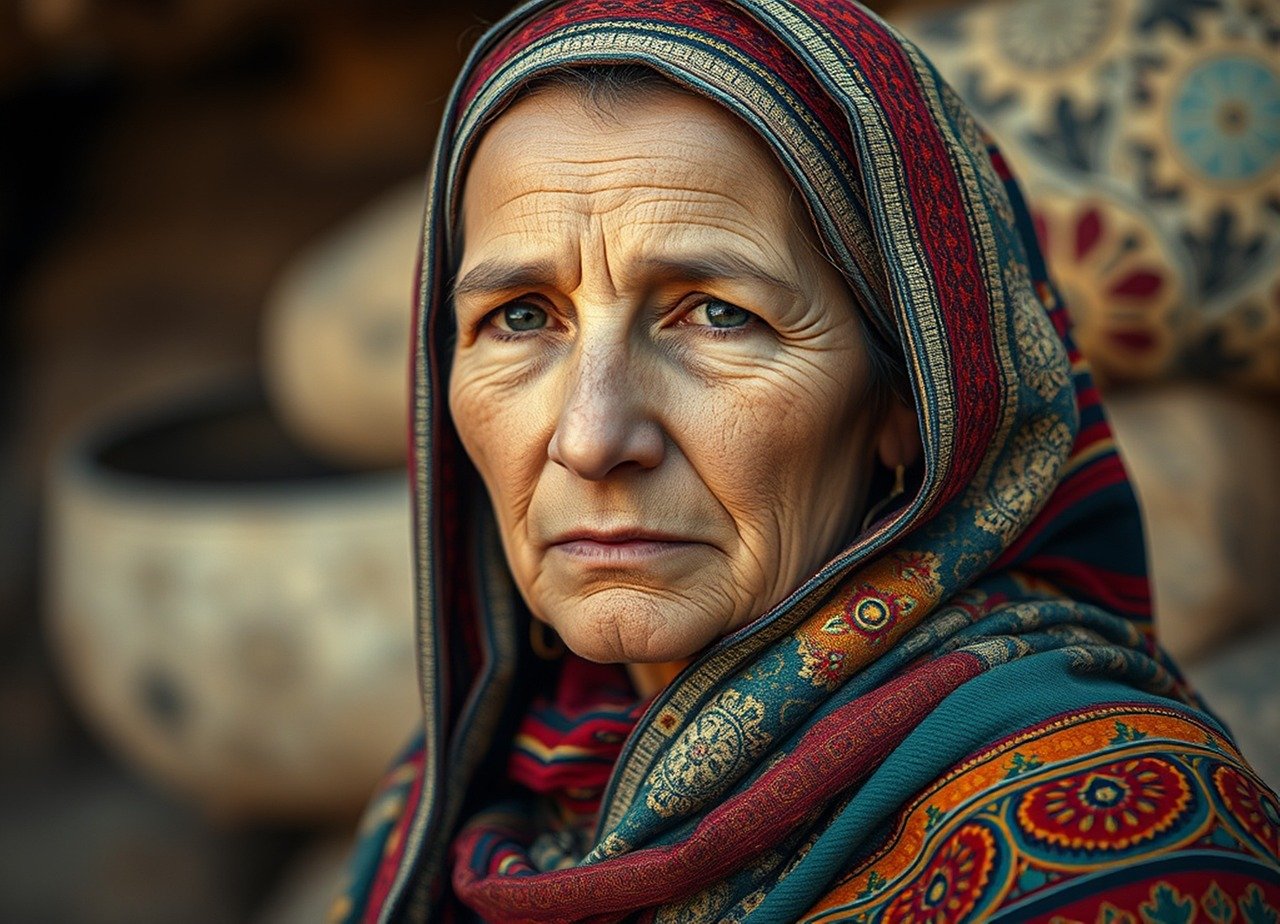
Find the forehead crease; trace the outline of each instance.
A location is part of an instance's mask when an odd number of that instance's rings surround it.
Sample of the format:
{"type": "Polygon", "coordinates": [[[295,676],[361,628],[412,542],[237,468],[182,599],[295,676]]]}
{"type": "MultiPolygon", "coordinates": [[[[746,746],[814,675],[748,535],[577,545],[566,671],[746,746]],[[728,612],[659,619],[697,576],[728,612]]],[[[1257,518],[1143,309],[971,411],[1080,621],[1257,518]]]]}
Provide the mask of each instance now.
{"type": "Polygon", "coordinates": [[[635,118],[615,126],[599,126],[589,120],[568,121],[563,106],[540,110],[535,106],[514,110],[500,118],[478,150],[463,187],[463,249],[477,262],[494,257],[573,260],[582,245],[604,234],[613,257],[646,261],[674,258],[684,253],[732,248],[742,259],[772,262],[785,251],[792,232],[791,183],[770,155],[753,147],[749,131],[718,113],[685,113],[669,118],[638,106],[635,118]]]}
{"type": "Polygon", "coordinates": [[[461,273],[454,296],[547,285],[573,290],[582,280],[584,247],[589,252],[601,246],[608,251],[608,271],[613,285],[628,289],[651,286],[657,279],[692,281],[705,280],[754,280],[796,293],[804,286],[796,274],[797,265],[778,244],[763,237],[749,238],[756,229],[744,226],[739,234],[717,222],[705,225],[687,220],[676,227],[660,224],[644,226],[637,224],[615,235],[594,233],[585,222],[568,227],[561,234],[532,236],[518,232],[491,240],[475,254],[479,262],[461,273]]]}
{"type": "MultiPolygon", "coordinates": [[[[524,195],[540,193],[574,195],[648,188],[700,196],[720,195],[741,205],[754,201],[766,191],[776,198],[786,184],[772,163],[763,163],[759,153],[744,145],[712,144],[697,136],[690,127],[681,125],[660,136],[667,144],[654,151],[651,138],[624,137],[635,133],[622,129],[623,137],[558,135],[549,127],[542,137],[551,139],[532,150],[528,136],[512,138],[509,152],[504,145],[482,146],[465,180],[463,193],[484,191],[480,197],[504,202],[524,195]],[[585,155],[581,149],[602,145],[619,148],[596,156],[585,155]],[[645,143],[644,150],[636,150],[639,143],[645,143]]],[[[702,126],[702,134],[715,134],[715,126],[702,126]]]]}
{"type": "MultiPolygon", "coordinates": [[[[661,186],[629,186],[586,193],[562,189],[521,192],[485,208],[476,207],[476,214],[467,216],[469,244],[509,246],[508,237],[529,234],[577,237],[605,232],[613,234],[621,245],[633,246],[652,245],[654,237],[679,239],[735,236],[763,249],[772,249],[767,230],[786,228],[787,214],[760,202],[753,208],[740,198],[715,190],[667,185],[661,186]]],[[[554,245],[555,239],[542,242],[554,245]]]]}
{"type": "Polygon", "coordinates": [[[622,168],[574,174],[559,161],[549,160],[527,168],[514,164],[506,176],[474,177],[464,187],[464,205],[469,200],[488,200],[487,207],[498,208],[532,197],[542,199],[621,196],[626,200],[642,201],[649,199],[685,201],[694,200],[716,201],[748,211],[758,207],[758,202],[782,199],[787,190],[772,176],[756,171],[749,175],[731,170],[725,165],[703,165],[685,170],[666,169],[666,160],[651,157],[637,158],[635,166],[643,169],[622,168]]]}
{"type": "Polygon", "coordinates": [[[762,249],[773,249],[768,231],[779,229],[772,224],[760,220],[760,216],[740,211],[694,207],[683,209],[677,213],[656,203],[651,203],[631,209],[621,230],[628,240],[636,238],[638,243],[653,244],[673,243],[689,239],[704,241],[708,238],[733,239],[732,243],[748,242],[762,249]]]}
{"type": "Polygon", "coordinates": [[[513,185],[538,188],[552,175],[570,190],[584,191],[617,183],[652,182],[662,184],[702,186],[708,176],[714,176],[722,183],[761,172],[757,157],[749,152],[702,144],[689,137],[687,132],[675,130],[671,134],[653,133],[648,138],[663,138],[667,146],[655,151],[651,143],[637,149],[643,139],[588,136],[575,139],[563,137],[541,143],[532,151],[528,140],[521,144],[482,146],[468,170],[467,184],[508,188],[513,185]],[[583,153],[583,149],[603,146],[615,148],[592,156],[583,153]]]}
{"type": "Polygon", "coordinates": [[[623,204],[634,206],[637,210],[658,209],[671,206],[700,208],[711,214],[759,215],[772,208],[774,196],[764,183],[758,183],[754,193],[746,184],[728,184],[721,182],[713,186],[705,184],[652,183],[634,186],[626,190],[623,204]]]}

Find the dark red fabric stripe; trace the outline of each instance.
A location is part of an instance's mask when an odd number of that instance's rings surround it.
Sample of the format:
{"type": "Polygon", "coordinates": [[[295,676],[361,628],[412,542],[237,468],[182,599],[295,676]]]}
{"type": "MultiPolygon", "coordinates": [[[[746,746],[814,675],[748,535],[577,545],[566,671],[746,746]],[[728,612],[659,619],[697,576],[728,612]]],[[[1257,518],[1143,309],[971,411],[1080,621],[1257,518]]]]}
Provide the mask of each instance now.
{"type": "Polygon", "coordinates": [[[1145,575],[1136,575],[1110,571],[1098,566],[1059,556],[1032,556],[1025,564],[1026,569],[1057,585],[1079,590],[1081,595],[1086,596],[1103,606],[1123,615],[1149,616],[1150,610],[1149,584],[1145,575]]]}
{"type": "Polygon", "coordinates": [[[1074,444],[1072,456],[1076,457],[1089,450],[1096,444],[1112,438],[1112,432],[1108,423],[1104,420],[1100,420],[1081,429],[1078,433],[1074,444]]]}

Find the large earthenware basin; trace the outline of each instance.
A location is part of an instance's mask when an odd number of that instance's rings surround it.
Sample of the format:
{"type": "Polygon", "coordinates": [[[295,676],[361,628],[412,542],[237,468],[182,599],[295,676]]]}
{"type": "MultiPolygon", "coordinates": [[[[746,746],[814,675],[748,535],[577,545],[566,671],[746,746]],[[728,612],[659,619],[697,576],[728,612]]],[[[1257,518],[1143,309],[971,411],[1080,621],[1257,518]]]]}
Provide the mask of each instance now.
{"type": "Polygon", "coordinates": [[[340,818],[356,811],[418,716],[414,678],[408,490],[401,471],[347,472],[315,460],[290,444],[255,391],[247,388],[177,403],[90,429],[64,449],[52,473],[47,561],[50,634],[73,695],[88,719],[121,754],[158,780],[194,797],[214,812],[234,816],[310,819],[340,818]]]}

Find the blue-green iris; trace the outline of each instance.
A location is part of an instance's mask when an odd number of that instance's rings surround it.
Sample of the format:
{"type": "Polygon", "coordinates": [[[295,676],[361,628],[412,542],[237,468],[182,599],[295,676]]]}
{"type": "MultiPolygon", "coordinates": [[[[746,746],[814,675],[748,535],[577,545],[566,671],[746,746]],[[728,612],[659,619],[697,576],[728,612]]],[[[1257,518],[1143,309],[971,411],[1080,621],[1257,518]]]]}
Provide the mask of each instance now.
{"type": "Polygon", "coordinates": [[[749,320],[751,316],[749,312],[737,306],[718,301],[707,302],[706,309],[709,326],[720,328],[734,328],[744,326],[749,320]]]}
{"type": "Polygon", "coordinates": [[[528,331],[540,329],[547,325],[547,312],[538,306],[525,302],[521,302],[506,306],[503,310],[503,315],[506,325],[513,331],[528,331]]]}

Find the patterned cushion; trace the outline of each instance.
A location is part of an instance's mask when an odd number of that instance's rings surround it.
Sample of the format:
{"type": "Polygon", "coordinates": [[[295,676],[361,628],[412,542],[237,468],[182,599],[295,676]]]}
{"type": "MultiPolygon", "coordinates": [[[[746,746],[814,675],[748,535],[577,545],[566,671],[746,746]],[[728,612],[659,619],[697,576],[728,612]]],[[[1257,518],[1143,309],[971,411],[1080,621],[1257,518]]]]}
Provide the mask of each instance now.
{"type": "Polygon", "coordinates": [[[1066,295],[1081,346],[1104,384],[1114,385],[1184,377],[1203,378],[1280,396],[1280,3],[1263,0],[1011,0],[901,19],[898,26],[917,41],[997,138],[1028,190],[1053,274],[1066,295]]]}

